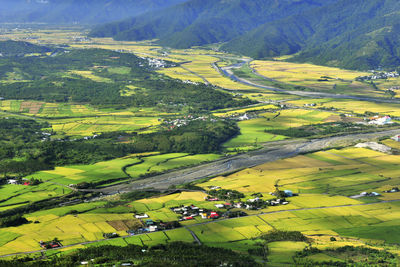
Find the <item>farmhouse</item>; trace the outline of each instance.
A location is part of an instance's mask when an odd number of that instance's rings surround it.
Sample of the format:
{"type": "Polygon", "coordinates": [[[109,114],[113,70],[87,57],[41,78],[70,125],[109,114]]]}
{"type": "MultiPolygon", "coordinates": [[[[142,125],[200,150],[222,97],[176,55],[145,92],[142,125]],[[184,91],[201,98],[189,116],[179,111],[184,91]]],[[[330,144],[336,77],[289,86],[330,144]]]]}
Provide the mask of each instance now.
{"type": "Polygon", "coordinates": [[[45,249],[47,249],[58,248],[62,246],[60,242],[59,241],[55,239],[56,240],[46,242],[42,241],[39,242],[40,246],[45,249]]]}
{"type": "Polygon", "coordinates": [[[10,179],[6,182],[8,182],[8,184],[18,185],[19,184],[17,180],[13,179],[10,179]]]}
{"type": "Polygon", "coordinates": [[[154,232],[158,230],[158,226],[156,225],[152,225],[148,227],[148,231],[150,232],[154,232]]]}
{"type": "Polygon", "coordinates": [[[211,214],[207,217],[210,219],[217,219],[221,216],[216,212],[211,212],[211,214]]]}
{"type": "Polygon", "coordinates": [[[380,116],[377,116],[370,118],[369,124],[380,125],[380,126],[382,125],[391,124],[393,123],[392,120],[390,116],[378,117],[380,116]]]}
{"type": "Polygon", "coordinates": [[[392,139],[398,142],[400,142],[400,135],[396,135],[392,137],[392,139]]]}
{"type": "Polygon", "coordinates": [[[142,214],[144,215],[135,215],[135,218],[140,219],[148,218],[150,217],[146,214],[142,214]]]}

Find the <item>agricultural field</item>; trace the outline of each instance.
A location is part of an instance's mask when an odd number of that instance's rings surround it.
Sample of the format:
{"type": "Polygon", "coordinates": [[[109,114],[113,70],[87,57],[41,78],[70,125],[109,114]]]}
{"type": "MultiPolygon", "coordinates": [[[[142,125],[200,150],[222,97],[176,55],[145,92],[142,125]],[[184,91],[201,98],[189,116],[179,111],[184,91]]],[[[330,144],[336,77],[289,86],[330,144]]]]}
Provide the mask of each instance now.
{"type": "Polygon", "coordinates": [[[108,181],[137,179],[150,173],[160,173],[169,170],[197,164],[218,159],[221,156],[214,154],[208,154],[190,155],[186,153],[176,153],[157,155],[150,155],[133,155],[108,161],[101,162],[90,165],[78,165],[57,167],[53,170],[41,171],[27,177],[28,178],[32,177],[37,178],[54,183],[66,185],[77,184],[84,182],[93,183],[103,183],[108,181]]]}
{"type": "Polygon", "coordinates": [[[272,80],[297,86],[302,86],[314,89],[319,91],[323,91],[340,94],[348,93],[358,95],[365,95],[377,97],[384,97],[384,90],[377,90],[368,84],[355,81],[356,78],[362,76],[368,76],[371,74],[369,73],[345,70],[337,68],[313,65],[311,64],[303,64],[278,61],[263,61],[258,60],[251,62],[250,67],[256,70],[260,74],[272,80]]]}
{"type": "Polygon", "coordinates": [[[57,45],[69,43],[75,43],[77,39],[84,38],[85,34],[82,30],[82,27],[78,26],[75,27],[68,26],[64,27],[59,27],[51,29],[37,29],[33,30],[29,29],[16,29],[9,33],[1,34],[0,39],[7,40],[11,39],[13,40],[28,41],[35,44],[52,44],[57,45]]]}
{"type": "Polygon", "coordinates": [[[119,131],[132,132],[150,132],[156,130],[161,123],[159,118],[162,116],[171,115],[168,113],[159,112],[152,108],[132,108],[120,111],[116,110],[97,109],[90,105],[59,103],[47,103],[35,101],[9,100],[0,101],[0,111],[3,111],[32,117],[42,121],[46,121],[51,125],[51,129],[55,132],[57,136],[74,136],[76,137],[89,136],[100,133],[119,131]]]}
{"type": "Polygon", "coordinates": [[[285,129],[307,125],[323,123],[329,122],[340,121],[340,117],[336,114],[329,112],[314,111],[298,109],[288,109],[286,110],[278,110],[280,111],[261,113],[255,118],[238,122],[238,126],[240,127],[241,134],[224,144],[225,147],[232,150],[242,147],[254,146],[255,147],[262,143],[273,141],[277,141],[285,139],[287,137],[268,133],[268,130],[285,129]]]}
{"type": "Polygon", "coordinates": [[[384,199],[393,195],[383,192],[400,183],[400,174],[398,167],[400,156],[396,155],[389,155],[364,148],[346,148],[338,150],[335,149],[308,154],[264,164],[256,167],[240,171],[227,177],[217,177],[201,185],[202,187],[213,186],[220,186],[227,189],[232,189],[244,192],[259,192],[266,194],[274,191],[275,184],[278,180],[280,188],[291,190],[304,196],[298,200],[294,196],[290,204],[294,207],[316,207],[312,205],[341,205],[358,203],[364,198],[352,199],[347,197],[357,195],[365,191],[372,192],[374,191],[383,194],[376,199],[384,199]]]}
{"type": "Polygon", "coordinates": [[[400,117],[400,104],[390,103],[377,103],[365,101],[349,100],[327,99],[304,99],[300,100],[292,100],[287,102],[287,103],[298,106],[302,106],[306,104],[311,104],[315,103],[317,105],[310,108],[325,108],[329,109],[333,108],[339,112],[346,113],[351,113],[363,115],[366,112],[375,113],[381,115],[387,115],[395,117],[400,117]]]}
{"type": "Polygon", "coordinates": [[[63,245],[68,245],[82,242],[93,241],[103,238],[103,233],[115,232],[120,234],[126,236],[126,231],[132,225],[141,223],[131,215],[133,214],[86,214],[57,216],[52,214],[39,216],[31,216],[27,218],[35,223],[25,225],[12,229],[8,229],[6,236],[1,235],[0,241],[5,245],[0,247],[0,254],[27,251],[40,250],[39,241],[44,240],[51,240],[57,237],[63,245]]]}
{"type": "Polygon", "coordinates": [[[213,115],[219,117],[233,117],[241,115],[243,115],[248,112],[255,112],[267,110],[275,110],[280,109],[276,106],[271,104],[267,104],[267,105],[262,104],[260,105],[255,105],[251,107],[243,108],[236,108],[232,109],[232,108],[214,111],[213,115]]]}
{"type": "Polygon", "coordinates": [[[33,186],[17,185],[4,185],[0,187],[0,211],[4,211],[10,209],[30,203],[43,200],[60,196],[70,193],[72,190],[63,186],[49,182],[45,182],[38,185],[33,186]]]}
{"type": "MultiPolygon", "coordinates": [[[[202,192],[184,192],[132,201],[127,200],[123,203],[117,198],[40,211],[25,215],[30,220],[39,223],[1,229],[4,234],[0,240],[3,245],[0,250],[0,255],[16,251],[22,240],[27,240],[18,251],[38,250],[38,240],[49,240],[55,237],[59,238],[63,244],[78,244],[73,249],[80,247],[79,243],[101,239],[104,232],[115,232],[124,237],[85,245],[94,246],[109,244],[124,246],[128,244],[151,245],[176,241],[192,242],[193,238],[188,229],[192,231],[202,243],[211,246],[228,248],[244,253],[250,248],[258,248],[260,241],[257,237],[274,229],[279,230],[300,231],[308,237],[313,247],[321,249],[350,245],[358,246],[367,244],[380,249],[384,247],[398,252],[391,244],[398,243],[397,225],[400,220],[399,205],[397,201],[386,203],[378,202],[392,195],[382,192],[400,183],[400,172],[396,171],[400,160],[399,156],[386,154],[363,148],[350,148],[322,151],[264,164],[223,177],[217,177],[196,185],[207,189],[211,186],[219,186],[225,189],[233,189],[244,193],[247,200],[255,192],[262,193],[265,200],[274,198],[268,193],[273,191],[277,182],[281,191],[286,188],[300,195],[288,198],[289,204],[284,206],[276,206],[254,211],[245,211],[251,216],[222,220],[198,219],[181,223],[187,228],[180,228],[163,232],[150,233],[127,237],[125,231],[134,224],[133,214],[146,214],[154,221],[173,221],[179,218],[170,208],[185,205],[194,205],[203,209],[218,210],[213,206],[224,201],[211,202],[205,201],[206,194],[202,192]],[[363,191],[374,191],[382,193],[374,201],[348,197],[363,191]],[[73,223],[73,227],[61,227],[67,223],[73,223]],[[79,215],[70,215],[71,210],[76,210],[79,215]],[[117,205],[106,205],[115,200],[117,205]]],[[[309,245],[302,242],[283,241],[269,243],[268,259],[272,266],[292,264],[291,255],[309,245]]],[[[176,154],[168,156],[158,155],[149,157],[147,166],[160,166],[155,162],[162,162],[166,160],[185,159],[185,154],[176,154]]]]}

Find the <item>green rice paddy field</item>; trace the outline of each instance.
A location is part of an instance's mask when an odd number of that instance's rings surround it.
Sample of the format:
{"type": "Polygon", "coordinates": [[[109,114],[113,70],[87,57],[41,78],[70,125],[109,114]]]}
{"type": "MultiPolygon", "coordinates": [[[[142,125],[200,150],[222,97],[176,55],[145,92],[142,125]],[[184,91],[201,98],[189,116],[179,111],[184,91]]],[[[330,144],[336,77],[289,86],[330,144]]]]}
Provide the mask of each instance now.
{"type": "Polygon", "coordinates": [[[340,120],[340,117],[334,113],[299,109],[289,109],[287,110],[282,110],[274,112],[268,112],[259,114],[258,117],[238,122],[238,126],[240,127],[240,134],[234,138],[225,143],[223,146],[231,150],[234,150],[238,148],[252,146],[257,147],[257,144],[273,141],[278,141],[288,138],[281,135],[275,135],[264,131],[279,129],[286,129],[294,127],[336,121],[340,120]]]}
{"type": "Polygon", "coordinates": [[[160,123],[159,118],[163,115],[168,115],[157,111],[152,108],[135,108],[119,111],[106,109],[100,110],[95,108],[90,105],[85,105],[58,103],[47,103],[35,101],[9,100],[0,101],[0,111],[9,112],[13,114],[19,114],[38,119],[41,121],[46,121],[50,124],[53,131],[59,136],[89,136],[100,133],[118,131],[122,131],[131,132],[135,131],[144,132],[154,131],[160,123]]]}
{"type": "Polygon", "coordinates": [[[201,163],[218,159],[220,156],[216,154],[207,154],[191,155],[184,153],[171,153],[169,154],[153,155],[151,154],[147,156],[137,155],[133,155],[108,161],[96,163],[91,165],[74,165],[61,167],[57,167],[53,170],[39,172],[29,176],[27,178],[35,177],[43,180],[65,185],[76,184],[84,182],[93,182],[91,183],[105,182],[109,180],[118,180],[137,179],[144,175],[151,173],[158,173],[177,168],[194,165],[201,163]]]}
{"type": "MultiPolygon", "coordinates": [[[[212,186],[220,186],[225,189],[234,189],[244,193],[247,200],[255,192],[260,192],[264,195],[263,199],[272,199],[268,192],[273,191],[277,177],[281,189],[288,189],[300,194],[287,199],[291,202],[285,206],[277,206],[255,211],[246,211],[250,216],[225,220],[198,219],[181,223],[186,227],[164,232],[151,233],[94,243],[87,246],[110,244],[122,246],[129,244],[150,245],[180,240],[187,242],[194,242],[188,228],[206,245],[230,248],[245,253],[250,248],[256,248],[259,241],[253,239],[273,229],[283,230],[300,231],[312,239],[312,245],[321,249],[349,245],[368,245],[379,248],[386,248],[398,252],[394,244],[400,243],[398,225],[400,221],[400,193],[383,193],[383,191],[392,187],[400,184],[400,174],[398,167],[400,156],[386,154],[363,148],[347,148],[316,152],[270,163],[241,171],[225,177],[217,177],[198,185],[205,188],[212,186]],[[372,200],[354,199],[348,197],[363,191],[375,191],[383,194],[372,200]],[[335,237],[337,241],[330,241],[330,237],[335,237]],[[391,200],[391,202],[380,202],[383,200],[391,200]]],[[[126,236],[124,229],[137,222],[133,214],[147,213],[152,220],[173,221],[178,219],[178,215],[168,209],[176,206],[193,204],[199,207],[218,211],[213,204],[224,202],[208,202],[203,199],[207,194],[200,192],[183,192],[174,194],[128,202],[114,206],[106,205],[107,201],[100,201],[36,212],[26,215],[28,219],[39,223],[1,229],[0,244],[0,255],[18,251],[30,251],[38,249],[38,240],[46,240],[57,237],[65,244],[72,244],[102,239],[102,232],[116,232],[126,236]],[[75,216],[69,215],[70,210],[75,210],[80,213],[75,216]]],[[[270,242],[269,260],[272,266],[281,266],[293,264],[291,257],[295,252],[305,248],[306,242],[270,242]]],[[[152,155],[142,167],[148,170],[149,166],[161,168],[160,162],[179,161],[191,156],[183,154],[152,155]]],[[[121,166],[132,158],[120,159],[121,166]]]]}

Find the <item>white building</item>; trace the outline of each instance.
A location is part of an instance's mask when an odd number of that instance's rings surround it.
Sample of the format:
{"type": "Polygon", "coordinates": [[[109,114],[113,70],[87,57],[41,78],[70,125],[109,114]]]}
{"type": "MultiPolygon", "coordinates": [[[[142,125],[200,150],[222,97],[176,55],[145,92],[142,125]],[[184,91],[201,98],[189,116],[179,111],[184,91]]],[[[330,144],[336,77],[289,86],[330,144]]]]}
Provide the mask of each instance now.
{"type": "Polygon", "coordinates": [[[398,142],[400,142],[400,135],[396,135],[392,137],[392,139],[398,142]]]}
{"type": "Polygon", "coordinates": [[[391,124],[393,123],[391,117],[389,116],[385,116],[383,117],[374,118],[373,120],[369,121],[369,124],[382,125],[391,124]]]}

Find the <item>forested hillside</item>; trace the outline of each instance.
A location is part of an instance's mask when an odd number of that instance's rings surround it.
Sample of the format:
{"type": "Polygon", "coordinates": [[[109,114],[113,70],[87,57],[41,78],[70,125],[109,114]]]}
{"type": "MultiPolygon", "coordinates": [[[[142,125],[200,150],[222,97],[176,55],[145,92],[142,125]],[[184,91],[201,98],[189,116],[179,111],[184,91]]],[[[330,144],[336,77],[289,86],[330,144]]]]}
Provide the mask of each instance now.
{"type": "Polygon", "coordinates": [[[23,22],[27,23],[36,22],[54,23],[58,24],[71,23],[91,24],[96,23],[103,23],[126,18],[179,3],[187,0],[28,0],[1,0],[0,18],[0,22],[23,22]]]}
{"type": "Polygon", "coordinates": [[[298,53],[292,60],[300,62],[311,62],[318,64],[336,66],[353,69],[361,69],[366,70],[381,67],[395,67],[400,65],[400,23],[400,2],[393,0],[375,1],[364,1],[360,0],[352,1],[342,0],[331,5],[308,11],[302,14],[271,23],[267,23],[223,46],[224,50],[233,51],[257,58],[261,58],[298,53]]]}
{"type": "Polygon", "coordinates": [[[34,45],[30,43],[26,42],[19,42],[8,40],[9,41],[4,41],[0,42],[0,53],[2,57],[17,56],[21,56],[32,53],[43,53],[53,51],[50,48],[42,46],[34,45]]]}
{"type": "Polygon", "coordinates": [[[311,8],[318,7],[335,1],[337,0],[308,0],[302,1],[286,0],[282,1],[268,0],[256,0],[252,1],[242,0],[222,1],[224,0],[192,0],[185,3],[165,9],[161,12],[152,12],[123,21],[109,24],[95,28],[90,35],[97,37],[113,37],[118,40],[129,40],[160,39],[160,43],[164,45],[181,48],[185,48],[196,45],[202,45],[212,43],[228,41],[264,23],[272,21],[292,15],[300,13],[311,8]]]}

